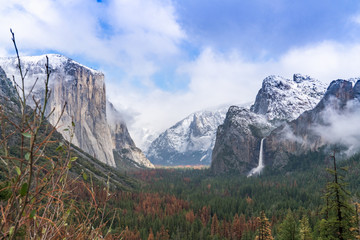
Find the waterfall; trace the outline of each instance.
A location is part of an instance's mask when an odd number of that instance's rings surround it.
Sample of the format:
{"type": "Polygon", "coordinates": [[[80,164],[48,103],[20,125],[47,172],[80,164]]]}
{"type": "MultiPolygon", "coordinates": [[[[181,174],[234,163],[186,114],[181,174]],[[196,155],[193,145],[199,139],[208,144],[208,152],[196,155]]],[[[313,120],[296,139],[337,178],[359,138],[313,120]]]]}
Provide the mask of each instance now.
{"type": "Polygon", "coordinates": [[[263,158],[263,142],[265,138],[262,138],[261,140],[259,154],[258,166],[257,167],[252,169],[247,176],[248,177],[252,176],[256,174],[260,175],[261,172],[264,167],[263,158]]]}

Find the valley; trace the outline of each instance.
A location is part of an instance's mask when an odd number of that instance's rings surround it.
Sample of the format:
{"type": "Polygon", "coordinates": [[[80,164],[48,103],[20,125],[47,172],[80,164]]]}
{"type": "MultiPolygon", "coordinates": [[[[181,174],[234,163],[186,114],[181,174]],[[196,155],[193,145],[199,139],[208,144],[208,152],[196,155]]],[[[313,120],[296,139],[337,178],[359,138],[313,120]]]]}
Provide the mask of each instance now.
{"type": "Polygon", "coordinates": [[[294,1],[234,0],[194,1],[190,0],[0,0],[0,240],[360,240],[360,0],[335,1],[311,0],[294,1]]]}
{"type": "Polygon", "coordinates": [[[294,73],[292,80],[274,75],[265,78],[252,106],[232,106],[197,112],[181,120],[156,138],[144,154],[134,143],[121,114],[106,98],[104,75],[62,55],[24,57],[23,64],[27,71],[28,85],[21,87],[22,82],[12,82],[8,75],[22,80],[22,72],[16,73],[16,58],[0,58],[2,140],[1,159],[1,181],[0,198],[6,221],[2,222],[4,238],[27,238],[23,229],[33,229],[31,234],[41,236],[71,234],[72,238],[100,238],[104,234],[109,239],[256,239],[265,231],[267,239],[336,239],[342,237],[353,239],[359,236],[360,161],[358,135],[356,131],[336,131],[339,125],[356,122],[358,118],[360,99],[360,80],[334,80],[328,87],[316,79],[294,73]],[[41,221],[38,228],[31,225],[47,213],[50,208],[59,209],[59,215],[48,217],[60,227],[53,228],[41,221]],[[37,85],[36,79],[44,75],[49,82],[44,88],[37,85]],[[37,199],[37,195],[49,202],[44,206],[42,200],[31,202],[29,198],[37,199]],[[32,97],[31,101],[16,93],[20,91],[32,97]],[[10,208],[27,212],[13,215],[10,208]],[[88,229],[84,223],[92,225],[92,229],[88,229]],[[59,199],[59,203],[53,202],[53,198],[59,199]]]}

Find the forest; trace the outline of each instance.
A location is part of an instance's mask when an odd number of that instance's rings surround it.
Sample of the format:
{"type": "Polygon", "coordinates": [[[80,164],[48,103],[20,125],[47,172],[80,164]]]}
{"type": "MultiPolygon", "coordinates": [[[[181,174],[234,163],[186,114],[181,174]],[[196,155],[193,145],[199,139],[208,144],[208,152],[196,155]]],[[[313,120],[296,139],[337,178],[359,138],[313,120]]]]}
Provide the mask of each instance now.
{"type": "Polygon", "coordinates": [[[186,170],[164,169],[141,171],[132,174],[143,182],[139,193],[127,193],[123,195],[116,195],[117,203],[121,202],[122,216],[117,224],[121,229],[125,229],[126,239],[279,239],[359,239],[359,177],[359,154],[335,164],[336,157],[332,155],[329,162],[313,163],[303,170],[274,172],[266,171],[261,176],[248,178],[234,174],[226,174],[214,177],[209,170],[186,170]],[[342,228],[343,233],[337,233],[338,228],[342,228]],[[342,219],[337,215],[340,210],[342,219]]]}

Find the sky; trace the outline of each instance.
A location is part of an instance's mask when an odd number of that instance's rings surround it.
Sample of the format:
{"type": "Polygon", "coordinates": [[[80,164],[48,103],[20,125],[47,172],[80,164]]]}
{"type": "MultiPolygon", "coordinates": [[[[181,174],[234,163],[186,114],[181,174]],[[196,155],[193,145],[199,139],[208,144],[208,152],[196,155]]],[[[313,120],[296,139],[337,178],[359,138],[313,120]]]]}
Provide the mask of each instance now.
{"type": "Polygon", "coordinates": [[[107,97],[122,114],[137,145],[142,146],[144,135],[160,133],[193,112],[209,108],[253,102],[264,78],[270,75],[279,75],[290,79],[294,73],[309,75],[326,83],[339,78],[347,79],[360,76],[360,0],[354,0],[167,0],[0,0],[0,56],[15,56],[11,40],[10,27],[15,33],[21,55],[36,55],[50,53],[59,53],[104,73],[107,87],[107,97]]]}

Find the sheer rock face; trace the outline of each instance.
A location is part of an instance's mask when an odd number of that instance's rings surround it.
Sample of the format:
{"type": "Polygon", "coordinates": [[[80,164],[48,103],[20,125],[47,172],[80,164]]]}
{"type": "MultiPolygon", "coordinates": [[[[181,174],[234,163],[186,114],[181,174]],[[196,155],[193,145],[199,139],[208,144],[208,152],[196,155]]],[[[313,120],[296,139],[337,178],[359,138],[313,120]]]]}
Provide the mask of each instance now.
{"type": "Polygon", "coordinates": [[[245,108],[233,106],[228,109],[224,124],[219,126],[217,132],[215,145],[213,150],[211,168],[214,173],[219,173],[235,171],[236,172],[245,173],[257,166],[257,160],[259,156],[259,152],[260,142],[263,135],[272,128],[271,122],[270,124],[264,115],[256,114],[245,108]]]}
{"type": "MultiPolygon", "coordinates": [[[[100,72],[91,69],[63,56],[54,54],[49,54],[49,67],[51,71],[50,82],[51,95],[47,107],[47,113],[54,111],[49,120],[54,125],[60,120],[58,124],[60,133],[67,139],[69,139],[69,133],[62,130],[70,126],[71,129],[72,121],[75,125],[72,143],[74,144],[101,161],[111,166],[116,167],[113,150],[123,146],[115,140],[119,139],[121,134],[125,134],[124,138],[129,145],[134,145],[124,123],[121,127],[121,131],[114,134],[110,131],[117,128],[109,125],[106,114],[107,105],[104,75],[100,72]],[[62,110],[63,106],[65,106],[63,114],[61,118],[62,110]],[[118,136],[112,139],[112,135],[118,136]]],[[[44,54],[43,56],[23,57],[21,58],[23,69],[27,70],[25,86],[28,92],[37,78],[39,79],[32,93],[37,98],[41,98],[44,93],[44,86],[43,81],[46,77],[45,68],[46,58],[44,54]]],[[[13,58],[0,58],[0,64],[9,76],[14,75],[18,82],[20,78],[17,67],[17,59],[13,58]]],[[[32,101],[28,100],[30,105],[32,101]]]]}
{"type": "MultiPolygon", "coordinates": [[[[236,171],[245,174],[258,165],[258,158],[261,139],[267,136],[275,129],[288,121],[295,119],[304,111],[312,109],[320,100],[326,90],[325,85],[318,81],[307,76],[295,74],[291,80],[276,76],[270,76],[264,79],[262,86],[257,95],[255,102],[249,110],[233,107],[230,108],[226,117],[224,124],[219,126],[217,133],[216,141],[212,156],[212,163],[211,168],[213,172],[218,173],[232,171],[236,171]]],[[[264,140],[264,148],[266,148],[268,141],[264,140]]]]}
{"type": "Polygon", "coordinates": [[[333,124],[340,124],[336,120],[337,116],[343,116],[344,122],[340,123],[346,125],[347,116],[350,120],[354,115],[359,113],[360,95],[360,81],[357,81],[354,87],[352,81],[340,80],[336,80],[330,84],[323,98],[314,109],[305,112],[296,119],[274,130],[266,139],[265,160],[266,164],[271,165],[276,168],[281,168],[287,164],[289,154],[299,155],[311,151],[316,151],[324,145],[334,143],[348,145],[344,147],[351,147],[346,142],[338,141],[335,135],[327,137],[326,130],[337,126],[333,124]]]}

